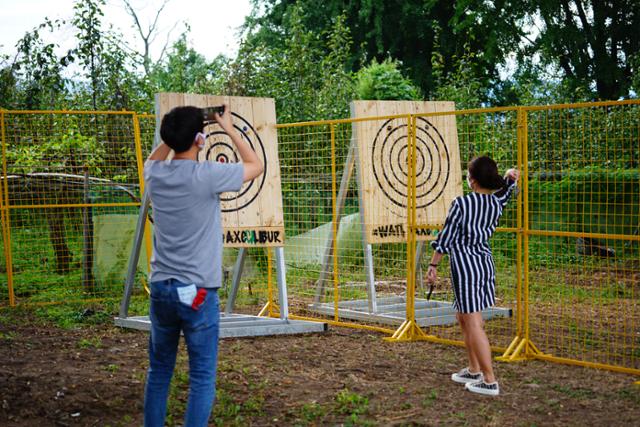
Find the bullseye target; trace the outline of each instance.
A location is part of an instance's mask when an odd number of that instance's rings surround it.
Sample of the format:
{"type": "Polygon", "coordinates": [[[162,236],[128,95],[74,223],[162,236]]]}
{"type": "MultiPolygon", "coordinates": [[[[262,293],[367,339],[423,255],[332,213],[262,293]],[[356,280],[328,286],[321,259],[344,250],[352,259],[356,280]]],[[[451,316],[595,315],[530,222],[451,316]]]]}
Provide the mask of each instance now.
{"type": "MultiPolygon", "coordinates": [[[[375,179],[380,189],[384,194],[395,206],[406,209],[407,203],[409,175],[408,170],[408,127],[406,123],[396,124],[397,120],[390,119],[380,127],[373,140],[371,154],[371,162],[375,179]]],[[[436,201],[441,195],[449,180],[450,172],[450,158],[449,151],[442,135],[427,119],[418,116],[416,126],[416,205],[418,209],[427,207],[436,201]]]]}
{"type": "MultiPolygon", "coordinates": [[[[242,139],[254,150],[265,166],[265,171],[256,179],[246,182],[238,193],[225,193],[220,196],[221,206],[222,212],[233,212],[243,209],[252,203],[260,193],[264,185],[268,167],[266,151],[262,141],[259,135],[248,121],[239,114],[232,112],[234,127],[242,139]]],[[[205,157],[207,160],[221,163],[239,163],[240,157],[230,138],[220,127],[216,122],[210,122],[205,129],[206,140],[205,157]]]]}
{"type": "Polygon", "coordinates": [[[419,241],[434,238],[429,230],[444,223],[448,209],[454,199],[462,194],[462,175],[454,103],[445,101],[432,102],[400,101],[355,101],[351,103],[352,118],[359,119],[352,124],[357,149],[359,170],[358,179],[361,207],[364,214],[367,243],[407,242],[409,219],[414,217],[408,206],[409,185],[412,180],[409,171],[409,127],[415,125],[415,226],[415,236],[419,241]]]}

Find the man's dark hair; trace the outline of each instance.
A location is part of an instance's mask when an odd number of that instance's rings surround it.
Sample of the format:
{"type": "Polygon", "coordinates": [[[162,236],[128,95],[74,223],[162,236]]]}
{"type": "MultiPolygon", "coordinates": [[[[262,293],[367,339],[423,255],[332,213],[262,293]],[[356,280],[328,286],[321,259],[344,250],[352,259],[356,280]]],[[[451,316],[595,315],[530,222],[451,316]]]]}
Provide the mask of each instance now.
{"type": "Polygon", "coordinates": [[[162,118],[160,130],[160,136],[165,143],[177,153],[187,151],[192,145],[197,134],[203,130],[204,126],[204,114],[201,108],[190,106],[182,106],[174,108],[162,118]]]}
{"type": "Polygon", "coordinates": [[[475,180],[481,187],[492,190],[496,190],[505,186],[505,179],[499,174],[497,166],[494,160],[487,156],[480,156],[473,159],[469,162],[468,169],[471,178],[475,180]]]}

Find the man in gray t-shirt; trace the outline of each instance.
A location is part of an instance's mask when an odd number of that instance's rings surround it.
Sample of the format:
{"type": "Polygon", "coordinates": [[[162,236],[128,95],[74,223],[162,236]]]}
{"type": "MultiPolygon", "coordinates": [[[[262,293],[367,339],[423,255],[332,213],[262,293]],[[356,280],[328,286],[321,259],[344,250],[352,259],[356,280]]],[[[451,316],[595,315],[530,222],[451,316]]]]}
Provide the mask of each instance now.
{"type": "Polygon", "coordinates": [[[219,288],[221,284],[221,270],[222,236],[219,194],[223,192],[238,191],[243,183],[244,168],[242,163],[228,164],[209,162],[198,162],[175,159],[169,162],[154,160],[146,161],[144,172],[147,189],[153,203],[154,235],[150,282],[171,279],[205,288],[219,288]]]}
{"type": "Polygon", "coordinates": [[[219,194],[228,191],[239,191],[243,182],[254,179],[263,172],[263,165],[253,150],[242,140],[233,127],[227,105],[222,115],[215,113],[215,119],[231,139],[242,159],[242,164],[224,164],[197,161],[197,155],[205,143],[203,110],[195,107],[176,107],[163,117],[160,132],[163,142],[153,152],[145,164],[144,176],[153,209],[154,221],[153,251],[150,276],[151,296],[150,312],[151,332],[149,343],[149,367],[145,389],[144,426],[164,426],[169,386],[175,364],[180,333],[184,334],[189,356],[190,389],[185,421],[186,426],[207,426],[214,400],[219,322],[219,308],[217,290],[221,285],[222,233],[219,194]],[[172,148],[175,154],[172,160],[166,160],[172,148]]]}

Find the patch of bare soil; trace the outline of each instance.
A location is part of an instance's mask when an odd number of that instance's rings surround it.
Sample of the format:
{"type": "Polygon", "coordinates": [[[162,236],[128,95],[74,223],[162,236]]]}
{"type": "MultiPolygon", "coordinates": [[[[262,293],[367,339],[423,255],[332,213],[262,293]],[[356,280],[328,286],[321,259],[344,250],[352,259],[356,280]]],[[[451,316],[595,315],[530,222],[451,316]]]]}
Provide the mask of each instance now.
{"type": "MultiPolygon", "coordinates": [[[[566,425],[636,425],[640,411],[640,388],[632,383],[639,379],[628,375],[536,361],[512,364],[495,363],[502,394],[496,398],[473,395],[449,379],[451,373],[465,366],[465,349],[430,343],[389,343],[382,340],[382,335],[360,330],[330,328],[328,333],[314,335],[229,339],[221,341],[218,384],[218,399],[211,425],[281,426],[286,425],[494,425],[499,426],[566,425]]],[[[120,329],[107,324],[73,329],[62,329],[25,317],[17,319],[0,311],[0,426],[140,426],[146,363],[147,333],[120,329]]],[[[169,425],[180,425],[186,397],[187,358],[181,348],[169,411],[169,425]]]]}

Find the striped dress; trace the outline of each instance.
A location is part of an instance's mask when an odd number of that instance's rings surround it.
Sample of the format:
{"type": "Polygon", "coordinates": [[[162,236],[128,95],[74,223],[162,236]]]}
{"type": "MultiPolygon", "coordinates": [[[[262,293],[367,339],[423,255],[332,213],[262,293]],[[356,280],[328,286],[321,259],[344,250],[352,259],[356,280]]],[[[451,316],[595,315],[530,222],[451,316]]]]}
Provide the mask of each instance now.
{"type": "Polygon", "coordinates": [[[455,199],[452,203],[443,228],[436,240],[431,243],[434,250],[440,253],[449,253],[451,274],[455,298],[454,307],[459,313],[470,313],[477,312],[494,305],[495,301],[495,267],[488,240],[494,232],[501,215],[516,186],[513,180],[507,179],[505,187],[492,194],[482,194],[473,192],[455,199]]]}

